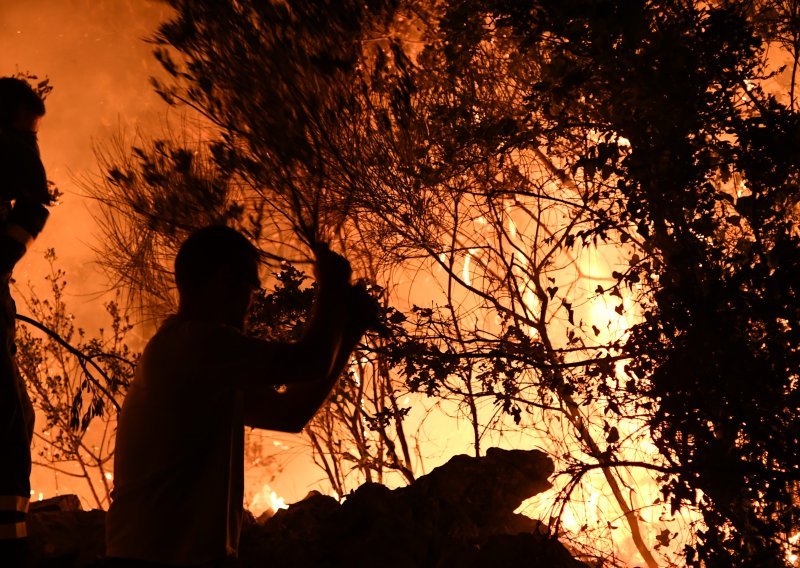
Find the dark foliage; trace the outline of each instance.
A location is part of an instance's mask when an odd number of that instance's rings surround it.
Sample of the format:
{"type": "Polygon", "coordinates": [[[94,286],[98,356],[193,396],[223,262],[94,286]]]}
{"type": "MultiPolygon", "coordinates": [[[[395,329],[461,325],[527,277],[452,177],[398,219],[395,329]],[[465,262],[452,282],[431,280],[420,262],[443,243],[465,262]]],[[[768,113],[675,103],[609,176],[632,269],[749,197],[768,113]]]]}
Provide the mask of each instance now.
{"type": "Polygon", "coordinates": [[[664,490],[676,509],[686,501],[700,506],[707,525],[696,549],[687,551],[690,563],[704,560],[717,565],[784,565],[784,539],[797,528],[798,431],[798,297],[800,252],[796,221],[799,187],[800,115],[750,85],[758,82],[763,44],[741,3],[726,3],[712,8],[673,3],[562,2],[530,4],[500,1],[483,3],[479,12],[492,13],[498,25],[510,27],[529,57],[548,51],[537,84],[531,85],[529,105],[546,120],[538,124],[542,141],[575,134],[574,124],[589,124],[603,136],[620,135],[630,141],[630,150],[619,160],[620,150],[601,142],[582,158],[581,167],[613,172],[626,205],[620,220],[634,225],[649,258],[618,278],[624,285],[658,274],[642,323],[635,327],[624,349],[631,355],[628,371],[638,379],[630,386],[658,403],[649,423],[658,447],[673,465],[676,475],[666,480],[664,490]],[[734,194],[724,186],[734,176],[746,190],[734,194]]]}
{"type": "MultiPolygon", "coordinates": [[[[372,347],[405,378],[409,389],[462,400],[473,418],[475,452],[480,448],[478,399],[488,399],[522,426],[532,409],[564,414],[581,450],[564,458],[577,478],[600,466],[646,562],[654,566],[634,512],[620,492],[623,439],[613,419],[642,420],[662,459],[641,465],[659,472],[664,496],[674,511],[688,504],[701,512],[706,525],[686,552],[689,564],[783,566],[788,538],[797,531],[798,429],[798,203],[800,124],[793,94],[798,51],[797,2],[673,2],[462,0],[436,2],[290,3],[172,1],[177,15],[156,36],[157,55],[175,82],[157,87],[167,100],[195,108],[211,126],[206,155],[215,179],[224,179],[224,196],[200,214],[247,227],[270,248],[279,241],[309,244],[338,236],[375,276],[392,263],[425,258],[446,273],[446,303],[385,314],[389,341],[372,347]],[[623,295],[634,300],[641,315],[624,340],[605,335],[604,322],[590,321],[580,311],[583,298],[563,274],[583,248],[605,244],[623,250],[627,264],[593,292],[624,315],[623,295]],[[765,92],[767,42],[777,42],[793,59],[788,103],[765,92]],[[509,202],[527,217],[533,230],[524,243],[509,230],[509,202]],[[476,313],[458,304],[466,293],[500,323],[480,325],[476,313]],[[480,267],[469,279],[455,266],[465,255],[480,267]],[[597,403],[603,410],[602,426],[591,423],[583,409],[597,403]],[[484,219],[486,239],[470,238],[476,218],[484,219]]],[[[136,227],[147,226],[167,201],[186,220],[179,184],[143,175],[161,152],[172,163],[186,152],[156,147],[111,184],[114,206],[136,227]]],[[[297,312],[267,303],[261,308],[263,317],[286,316],[292,328],[297,312]]],[[[169,236],[177,222],[152,232],[169,236]]],[[[122,238],[115,253],[130,259],[122,238]]],[[[656,539],[659,546],[669,543],[669,531],[656,539]]],[[[290,272],[284,284],[300,284],[290,272]]]]}

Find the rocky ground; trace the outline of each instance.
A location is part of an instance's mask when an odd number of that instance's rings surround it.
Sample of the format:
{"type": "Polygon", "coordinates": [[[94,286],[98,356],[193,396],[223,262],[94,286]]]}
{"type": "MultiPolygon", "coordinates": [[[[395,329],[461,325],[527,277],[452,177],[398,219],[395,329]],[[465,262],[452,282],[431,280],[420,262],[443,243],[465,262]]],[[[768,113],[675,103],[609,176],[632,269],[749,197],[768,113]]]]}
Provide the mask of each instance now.
{"type": "MultiPolygon", "coordinates": [[[[548,478],[553,472],[553,464],[543,452],[534,451],[490,449],[484,457],[457,456],[408,487],[392,490],[377,484],[366,484],[354,492],[341,504],[331,497],[314,494],[269,518],[249,519],[242,536],[239,566],[321,567],[358,566],[404,567],[499,567],[524,565],[544,568],[583,567],[560,542],[549,538],[539,522],[513,512],[523,500],[549,488],[548,478]]],[[[104,511],[80,511],[76,499],[62,498],[48,509],[45,505],[32,513],[28,524],[37,567],[94,567],[103,554],[104,511]]]]}

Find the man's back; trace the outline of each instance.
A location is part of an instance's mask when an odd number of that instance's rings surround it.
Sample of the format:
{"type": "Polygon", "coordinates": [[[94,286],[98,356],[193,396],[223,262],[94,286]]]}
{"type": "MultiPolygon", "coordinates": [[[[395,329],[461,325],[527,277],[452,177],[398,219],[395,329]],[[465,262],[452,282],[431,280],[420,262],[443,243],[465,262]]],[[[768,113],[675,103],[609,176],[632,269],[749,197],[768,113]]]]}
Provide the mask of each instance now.
{"type": "Polygon", "coordinates": [[[217,560],[235,551],[240,523],[242,501],[243,421],[235,377],[226,376],[226,359],[231,353],[230,344],[238,334],[233,328],[172,317],[164,324],[145,349],[120,417],[115,454],[115,480],[114,499],[108,515],[107,553],[110,557],[134,558],[175,565],[195,565],[217,560]],[[221,352],[220,337],[226,345],[225,352],[221,352]]]}

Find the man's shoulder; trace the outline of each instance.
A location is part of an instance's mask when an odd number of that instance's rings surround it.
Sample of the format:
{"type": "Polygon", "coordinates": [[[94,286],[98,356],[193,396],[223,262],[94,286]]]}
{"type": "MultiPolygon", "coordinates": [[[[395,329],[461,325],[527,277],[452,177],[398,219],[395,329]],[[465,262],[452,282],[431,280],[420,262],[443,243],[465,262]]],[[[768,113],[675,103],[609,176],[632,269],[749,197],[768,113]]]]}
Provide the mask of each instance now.
{"type": "Polygon", "coordinates": [[[230,355],[246,348],[250,339],[234,327],[218,323],[194,319],[183,318],[179,316],[170,316],[162,324],[154,336],[150,339],[145,348],[144,357],[160,359],[178,357],[184,359],[188,357],[195,361],[202,361],[211,362],[222,359],[228,359],[230,355]]]}
{"type": "Polygon", "coordinates": [[[144,351],[139,372],[149,382],[164,384],[177,384],[186,381],[217,383],[222,382],[232,386],[242,387],[252,383],[264,384],[264,373],[277,372],[287,356],[287,344],[264,340],[249,336],[234,327],[212,322],[176,317],[167,320],[149,342],[144,351]]]}
{"type": "Polygon", "coordinates": [[[136,401],[156,401],[159,405],[165,400],[171,401],[174,393],[182,400],[186,398],[186,392],[192,392],[195,397],[206,397],[213,393],[219,394],[218,389],[227,387],[228,381],[220,380],[226,376],[225,370],[240,351],[235,344],[236,330],[205,322],[168,318],[151,338],[145,347],[140,360],[134,385],[140,392],[136,401]]]}
{"type": "Polygon", "coordinates": [[[245,339],[244,334],[235,328],[225,324],[198,319],[187,318],[176,315],[172,315],[165,319],[149,343],[173,340],[201,340],[205,338],[215,339],[228,338],[232,340],[245,339]]]}

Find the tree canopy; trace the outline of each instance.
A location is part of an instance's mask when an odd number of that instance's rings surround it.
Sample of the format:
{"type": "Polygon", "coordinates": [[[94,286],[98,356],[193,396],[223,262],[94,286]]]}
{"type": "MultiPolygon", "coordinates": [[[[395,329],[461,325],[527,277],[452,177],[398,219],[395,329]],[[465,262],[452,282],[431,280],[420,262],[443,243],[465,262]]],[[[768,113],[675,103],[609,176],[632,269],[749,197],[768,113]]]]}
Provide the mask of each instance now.
{"type": "MultiPolygon", "coordinates": [[[[95,192],[106,206],[109,264],[127,284],[168,299],[167,261],[183,233],[209,221],[232,223],[258,239],[267,260],[299,260],[316,240],[336,241],[399,310],[387,309],[384,333],[363,346],[390,387],[458,401],[473,428],[473,451],[480,453],[486,430],[516,429],[542,432],[564,475],[562,503],[569,503],[592,472],[598,470],[645,563],[656,565],[653,550],[668,546],[672,532],[645,528],[634,498],[625,495],[642,473],[659,485],[669,514],[689,507],[701,516],[682,552],[689,564],[784,566],[797,534],[798,422],[798,203],[800,124],[795,89],[800,36],[797,1],[766,2],[513,1],[509,0],[275,2],[171,0],[176,15],[155,35],[156,55],[172,78],[155,86],[166,100],[196,112],[204,141],[191,147],[176,139],[143,144],[125,156],[106,156],[109,176],[95,192]],[[435,294],[403,284],[401,274],[434,274],[435,294]],[[786,55],[787,69],[774,68],[775,51],[786,55]]],[[[404,413],[394,398],[371,418],[402,424],[404,413]]],[[[411,466],[406,448],[393,467],[411,466]]]]}

